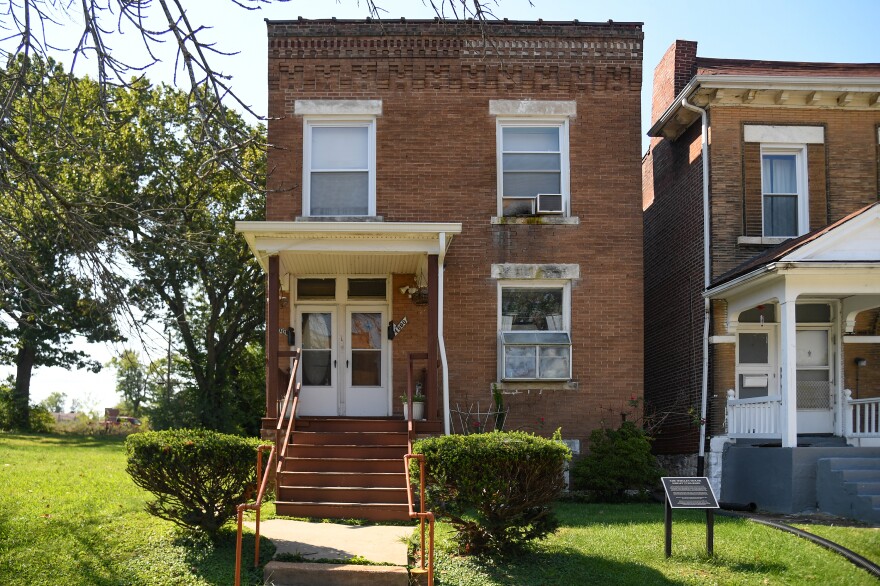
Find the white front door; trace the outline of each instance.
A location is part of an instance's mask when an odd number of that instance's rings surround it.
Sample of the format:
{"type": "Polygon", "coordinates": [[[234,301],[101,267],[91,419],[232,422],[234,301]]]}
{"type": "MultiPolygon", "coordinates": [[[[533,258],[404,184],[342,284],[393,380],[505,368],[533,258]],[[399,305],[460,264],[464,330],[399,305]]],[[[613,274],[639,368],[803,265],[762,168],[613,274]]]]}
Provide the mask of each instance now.
{"type": "Polygon", "coordinates": [[[298,310],[295,323],[297,328],[296,337],[300,342],[302,353],[302,361],[299,371],[299,375],[302,386],[297,414],[305,416],[334,416],[339,414],[339,401],[337,388],[338,374],[338,339],[337,308],[330,306],[316,306],[298,310]]]}
{"type": "Polygon", "coordinates": [[[798,434],[819,433],[833,433],[833,394],[832,357],[830,339],[830,330],[826,328],[810,328],[808,329],[799,329],[796,334],[797,354],[797,430],[798,434]]]}
{"type": "Polygon", "coordinates": [[[349,306],[346,312],[346,340],[344,384],[344,392],[342,393],[343,413],[350,416],[385,416],[389,414],[388,409],[387,335],[385,335],[385,309],[381,307],[349,306]]]}
{"type": "Polygon", "coordinates": [[[385,306],[304,306],[296,312],[297,337],[302,347],[302,362],[299,375],[302,384],[298,416],[389,416],[390,401],[388,395],[388,343],[384,327],[387,311],[385,306]]]}

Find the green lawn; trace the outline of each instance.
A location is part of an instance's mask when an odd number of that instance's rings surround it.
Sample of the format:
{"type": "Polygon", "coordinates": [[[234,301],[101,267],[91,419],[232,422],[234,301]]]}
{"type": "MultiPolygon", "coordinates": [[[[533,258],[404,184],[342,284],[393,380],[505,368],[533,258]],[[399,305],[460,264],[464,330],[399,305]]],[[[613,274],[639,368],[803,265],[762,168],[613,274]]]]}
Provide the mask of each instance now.
{"type": "MultiPolygon", "coordinates": [[[[600,505],[563,503],[557,509],[562,526],[556,534],[535,545],[525,554],[513,554],[502,560],[456,557],[449,525],[438,523],[439,549],[437,560],[437,586],[490,586],[494,585],[541,586],[583,584],[621,585],[712,584],[804,584],[841,585],[878,584],[875,578],[840,557],[795,536],[740,519],[715,516],[715,557],[707,558],[705,547],[705,515],[676,510],[673,519],[673,556],[667,560],[664,555],[663,508],[659,505],[600,505]]],[[[850,542],[846,546],[854,550],[876,549],[877,529],[853,529],[847,534],[850,542]]]]}
{"type": "MultiPolygon", "coordinates": [[[[194,541],[170,523],[151,516],[143,510],[148,494],[135,486],[125,472],[124,438],[115,437],[47,436],[0,434],[0,584],[7,585],[224,585],[232,583],[234,571],[234,531],[227,532],[219,546],[194,541]]],[[[244,544],[245,558],[253,556],[253,535],[246,535],[244,544]]],[[[261,584],[261,570],[244,578],[243,583],[261,584]]],[[[261,551],[270,555],[274,549],[269,542],[262,540],[261,551]]]]}
{"type": "MultiPolygon", "coordinates": [[[[234,569],[234,532],[228,531],[219,546],[194,541],[174,526],[143,512],[148,495],[134,485],[125,472],[123,439],[5,434],[0,437],[0,585],[231,585],[234,569]]],[[[562,529],[524,554],[494,560],[455,556],[448,525],[439,524],[438,585],[491,585],[539,586],[595,584],[793,584],[854,585],[878,583],[869,575],[842,558],[791,535],[739,519],[716,517],[715,558],[706,558],[703,516],[676,511],[674,519],[674,556],[669,560],[664,559],[662,509],[659,505],[590,505],[565,503],[558,508],[562,529]]],[[[804,528],[837,542],[876,561],[880,560],[880,530],[810,525],[804,528]]],[[[261,570],[249,573],[244,583],[261,584],[261,570]]],[[[246,535],[245,558],[253,553],[253,535],[246,535]]],[[[264,539],[260,548],[267,560],[274,548],[264,539]]]]}

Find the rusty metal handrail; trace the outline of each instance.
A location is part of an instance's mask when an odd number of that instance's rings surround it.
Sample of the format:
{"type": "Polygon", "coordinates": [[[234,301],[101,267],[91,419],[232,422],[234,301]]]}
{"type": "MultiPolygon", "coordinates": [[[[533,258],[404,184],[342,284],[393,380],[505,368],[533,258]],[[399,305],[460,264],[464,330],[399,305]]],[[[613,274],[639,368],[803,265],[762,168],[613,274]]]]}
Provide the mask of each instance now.
{"type": "MultiPolygon", "coordinates": [[[[301,355],[299,348],[293,355],[293,364],[290,374],[290,378],[275,431],[276,441],[275,446],[263,445],[259,446],[257,454],[256,476],[259,488],[256,500],[253,504],[241,504],[237,506],[237,528],[236,549],[235,586],[240,586],[241,580],[241,568],[243,521],[243,511],[248,510],[256,510],[254,567],[259,566],[260,528],[260,511],[270,475],[273,471],[271,458],[276,457],[276,466],[274,470],[277,490],[277,475],[281,470],[291,435],[293,431],[301,384],[295,381],[301,355]],[[291,401],[291,412],[282,444],[281,433],[286,407],[291,401]],[[271,448],[265,472],[262,472],[262,454],[264,450],[271,448]]],[[[288,350],[285,355],[290,355],[288,350]]]]}
{"type": "Polygon", "coordinates": [[[425,459],[423,454],[408,453],[404,457],[404,464],[407,490],[408,506],[408,513],[411,519],[419,518],[420,524],[420,540],[421,544],[420,555],[420,566],[422,571],[427,571],[428,581],[428,586],[434,586],[434,530],[435,518],[433,513],[425,510],[425,459]],[[410,461],[414,459],[419,460],[420,512],[415,512],[412,493],[412,489],[409,478],[410,461]],[[425,520],[428,520],[429,532],[427,564],[426,570],[425,541],[425,520]]]}

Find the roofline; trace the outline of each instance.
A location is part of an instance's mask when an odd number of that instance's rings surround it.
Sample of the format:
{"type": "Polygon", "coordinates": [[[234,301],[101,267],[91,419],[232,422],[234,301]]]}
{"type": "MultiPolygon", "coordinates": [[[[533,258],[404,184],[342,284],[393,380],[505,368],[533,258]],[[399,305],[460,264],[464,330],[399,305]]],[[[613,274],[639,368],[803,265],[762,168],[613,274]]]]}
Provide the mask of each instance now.
{"type": "Polygon", "coordinates": [[[688,98],[701,87],[708,89],[739,89],[804,90],[820,88],[826,91],[853,92],[880,92],[880,77],[813,76],[758,75],[696,74],[691,79],[673,100],[646,134],[651,137],[661,136],[660,130],[678,113],[683,98],[688,98]]]}
{"type": "Polygon", "coordinates": [[[791,261],[779,260],[759,267],[749,272],[705,290],[702,294],[703,298],[712,299],[724,298],[727,293],[748,283],[753,283],[768,277],[791,272],[796,270],[813,269],[825,269],[832,266],[836,269],[849,268],[862,270],[869,269],[880,269],[880,263],[873,261],[791,261]]]}
{"type": "Polygon", "coordinates": [[[303,22],[316,23],[356,24],[373,23],[384,23],[433,24],[444,23],[453,24],[508,25],[551,25],[555,26],[566,25],[642,27],[645,22],[631,21],[616,21],[610,20],[602,22],[572,20],[568,21],[524,20],[492,19],[477,21],[473,19],[421,19],[393,18],[338,19],[334,18],[310,19],[300,17],[296,19],[288,19],[278,20],[263,18],[267,25],[273,24],[284,25],[303,22]]]}

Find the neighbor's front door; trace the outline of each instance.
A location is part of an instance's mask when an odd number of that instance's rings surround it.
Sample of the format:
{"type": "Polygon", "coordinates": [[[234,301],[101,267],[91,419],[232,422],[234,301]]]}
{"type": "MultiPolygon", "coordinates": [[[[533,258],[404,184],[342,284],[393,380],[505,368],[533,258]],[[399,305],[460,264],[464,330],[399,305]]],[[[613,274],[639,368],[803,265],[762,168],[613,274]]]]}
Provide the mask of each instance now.
{"type": "Polygon", "coordinates": [[[826,327],[819,328],[799,329],[796,334],[797,378],[797,432],[801,434],[816,433],[820,434],[833,433],[833,389],[832,350],[830,342],[830,329],[826,327]]]}

